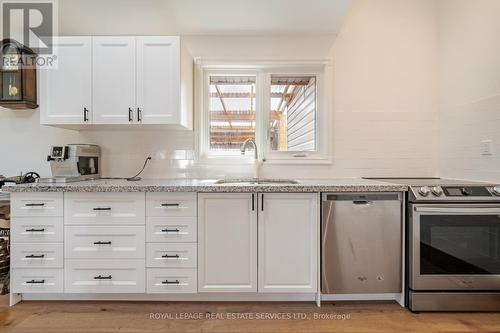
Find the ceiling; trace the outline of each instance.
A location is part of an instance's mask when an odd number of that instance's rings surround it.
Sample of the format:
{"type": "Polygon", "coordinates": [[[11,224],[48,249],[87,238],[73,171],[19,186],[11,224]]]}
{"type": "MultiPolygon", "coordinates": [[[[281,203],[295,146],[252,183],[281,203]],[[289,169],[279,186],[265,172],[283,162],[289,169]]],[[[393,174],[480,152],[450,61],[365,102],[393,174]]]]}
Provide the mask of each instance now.
{"type": "Polygon", "coordinates": [[[130,26],[140,33],[148,33],[152,30],[180,34],[190,34],[197,35],[201,34],[226,35],[251,34],[281,35],[286,34],[337,34],[352,0],[209,0],[65,0],[59,2],[59,15],[60,31],[75,31],[85,27],[85,22],[90,23],[94,26],[98,23],[109,30],[114,26],[130,26]]]}

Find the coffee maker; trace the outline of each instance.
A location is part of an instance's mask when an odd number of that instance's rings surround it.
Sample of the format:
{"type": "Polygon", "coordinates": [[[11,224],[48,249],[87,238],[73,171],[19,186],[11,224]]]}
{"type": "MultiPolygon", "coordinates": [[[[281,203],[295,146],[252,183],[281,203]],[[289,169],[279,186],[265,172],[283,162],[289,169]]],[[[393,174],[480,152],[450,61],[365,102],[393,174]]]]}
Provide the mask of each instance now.
{"type": "Polygon", "coordinates": [[[52,177],[48,178],[42,178],[38,179],[38,183],[63,183],[95,179],[100,178],[100,171],[101,149],[98,145],[84,144],[70,144],[63,146],[51,146],[49,155],[47,156],[47,160],[50,164],[52,177]]]}

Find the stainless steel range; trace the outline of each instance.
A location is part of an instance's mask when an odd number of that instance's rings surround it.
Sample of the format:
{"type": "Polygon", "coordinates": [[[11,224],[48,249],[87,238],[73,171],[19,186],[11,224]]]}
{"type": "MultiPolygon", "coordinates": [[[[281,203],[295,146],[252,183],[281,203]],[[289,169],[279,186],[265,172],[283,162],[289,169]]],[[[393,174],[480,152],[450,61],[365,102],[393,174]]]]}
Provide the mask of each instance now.
{"type": "Polygon", "coordinates": [[[408,306],[413,311],[500,311],[500,185],[441,179],[412,179],[400,180],[392,179],[391,181],[409,185],[408,202],[408,251],[409,255],[408,266],[408,306]]]}

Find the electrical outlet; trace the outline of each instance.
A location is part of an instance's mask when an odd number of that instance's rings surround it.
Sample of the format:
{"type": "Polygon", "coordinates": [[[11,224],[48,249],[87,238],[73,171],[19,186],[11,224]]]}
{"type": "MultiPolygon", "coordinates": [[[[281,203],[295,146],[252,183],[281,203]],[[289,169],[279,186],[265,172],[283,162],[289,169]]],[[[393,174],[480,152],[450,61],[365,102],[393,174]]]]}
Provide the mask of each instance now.
{"type": "Polygon", "coordinates": [[[482,140],[480,144],[481,155],[484,156],[489,156],[493,155],[492,147],[493,141],[491,140],[482,140]]]}

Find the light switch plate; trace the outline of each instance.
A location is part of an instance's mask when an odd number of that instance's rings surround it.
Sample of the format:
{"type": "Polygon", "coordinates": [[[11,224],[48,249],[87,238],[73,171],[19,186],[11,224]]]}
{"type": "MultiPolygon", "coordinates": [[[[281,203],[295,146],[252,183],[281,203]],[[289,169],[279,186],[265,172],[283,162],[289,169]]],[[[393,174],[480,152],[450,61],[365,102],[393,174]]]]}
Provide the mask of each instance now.
{"type": "Polygon", "coordinates": [[[489,156],[493,155],[492,147],[493,141],[491,140],[482,140],[480,144],[481,155],[485,156],[489,156]]]}

